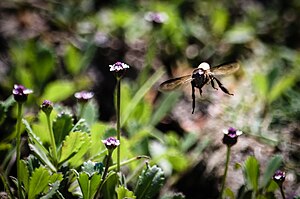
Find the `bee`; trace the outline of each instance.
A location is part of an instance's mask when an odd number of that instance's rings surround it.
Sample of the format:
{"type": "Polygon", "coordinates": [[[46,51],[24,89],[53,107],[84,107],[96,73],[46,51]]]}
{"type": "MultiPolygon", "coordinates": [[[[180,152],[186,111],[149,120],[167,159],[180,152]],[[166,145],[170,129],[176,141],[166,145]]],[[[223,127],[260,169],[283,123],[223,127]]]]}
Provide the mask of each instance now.
{"type": "Polygon", "coordinates": [[[228,91],[223,85],[214,75],[227,75],[231,74],[235,72],[239,69],[239,64],[238,62],[234,62],[226,63],[219,65],[211,67],[208,63],[204,62],[197,67],[197,68],[193,70],[192,75],[187,75],[180,77],[170,79],[160,84],[159,89],[161,91],[170,91],[174,90],[178,88],[182,85],[190,82],[192,87],[192,114],[194,113],[195,105],[195,88],[199,89],[200,96],[202,96],[202,87],[205,85],[210,83],[213,88],[217,90],[219,89],[215,87],[215,82],[216,82],[220,89],[225,93],[229,95],[234,95],[228,91]]]}

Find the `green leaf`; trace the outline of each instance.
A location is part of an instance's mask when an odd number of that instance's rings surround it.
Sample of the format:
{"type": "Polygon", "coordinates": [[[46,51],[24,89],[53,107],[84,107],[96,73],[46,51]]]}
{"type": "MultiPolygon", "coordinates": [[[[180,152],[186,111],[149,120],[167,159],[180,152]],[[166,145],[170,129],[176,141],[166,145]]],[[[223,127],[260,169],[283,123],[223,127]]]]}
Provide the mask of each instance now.
{"type": "Polygon", "coordinates": [[[164,73],[162,69],[159,69],[148,79],[136,93],[132,99],[126,107],[122,113],[121,118],[123,118],[121,121],[121,126],[123,126],[125,124],[129,117],[134,111],[137,106],[146,94],[152,87],[163,74],[164,73]]]}
{"type": "Polygon", "coordinates": [[[165,95],[164,96],[162,100],[158,103],[156,104],[159,104],[159,107],[156,108],[154,113],[151,118],[150,124],[154,126],[160,121],[161,121],[162,118],[166,116],[166,115],[173,107],[177,102],[182,93],[178,92],[172,92],[165,95]]]}
{"type": "Polygon", "coordinates": [[[46,154],[45,154],[43,150],[42,150],[38,147],[32,144],[29,144],[29,147],[32,152],[33,150],[33,152],[38,159],[44,164],[48,166],[51,170],[51,171],[56,172],[56,168],[54,166],[48,158],[46,154]]]}
{"type": "Polygon", "coordinates": [[[88,151],[91,146],[91,139],[88,133],[82,132],[82,138],[81,138],[83,143],[79,150],[77,152],[73,157],[69,159],[69,163],[72,167],[76,167],[75,168],[79,166],[87,159],[86,155],[88,151]]]}
{"type": "Polygon", "coordinates": [[[66,48],[64,59],[65,64],[68,71],[70,73],[74,75],[79,73],[81,69],[81,63],[82,55],[80,51],[72,45],[68,45],[66,48]]]}
{"type": "Polygon", "coordinates": [[[229,12],[225,9],[226,8],[219,5],[214,9],[214,10],[212,14],[211,21],[212,19],[212,25],[213,33],[215,33],[219,35],[223,33],[228,23],[229,16],[228,13],[229,12]]]}
{"type": "Polygon", "coordinates": [[[71,132],[66,138],[63,143],[61,150],[61,153],[59,162],[60,164],[66,161],[75,155],[81,147],[86,140],[85,139],[85,133],[79,132],[71,132]]]}
{"type": "Polygon", "coordinates": [[[137,197],[133,195],[135,194],[134,193],[126,188],[127,187],[121,186],[119,186],[116,190],[117,194],[117,198],[120,199],[121,199],[127,198],[134,199],[137,197]]]}
{"type": "Polygon", "coordinates": [[[49,100],[53,102],[57,102],[62,101],[73,95],[74,92],[75,94],[76,88],[75,84],[71,81],[63,80],[56,80],[56,81],[49,83],[46,87],[43,96],[40,98],[49,100]]]}
{"type": "Polygon", "coordinates": [[[37,195],[41,194],[45,189],[48,185],[49,180],[50,178],[50,174],[48,170],[44,167],[39,167],[32,173],[32,177],[30,179],[29,187],[29,191],[28,198],[31,199],[35,199],[37,195]]]}
{"type": "Polygon", "coordinates": [[[162,197],[161,199],[185,199],[186,197],[181,193],[171,193],[173,194],[169,194],[167,195],[162,197]]]}
{"type": "Polygon", "coordinates": [[[84,120],[86,119],[80,119],[74,126],[71,131],[74,132],[85,132],[89,133],[90,131],[90,129],[86,121],[84,120]]]}
{"type": "Polygon", "coordinates": [[[93,174],[91,178],[88,173],[84,172],[81,172],[79,175],[78,180],[83,196],[84,199],[93,199],[101,182],[101,175],[97,174],[93,174]]]}
{"type": "Polygon", "coordinates": [[[254,156],[250,156],[245,160],[244,165],[244,174],[246,179],[246,183],[248,187],[248,189],[251,189],[255,191],[255,193],[258,189],[258,185],[259,171],[259,163],[255,157],[254,156]]]}
{"type": "Polygon", "coordinates": [[[234,199],[235,197],[233,191],[229,188],[227,187],[224,191],[224,196],[227,198],[234,199]]]}
{"type": "Polygon", "coordinates": [[[231,28],[231,29],[227,31],[224,37],[225,42],[238,44],[242,44],[251,41],[254,37],[255,31],[253,27],[253,26],[250,25],[245,23],[240,23],[235,25],[231,28]]]}
{"type": "Polygon", "coordinates": [[[154,197],[159,191],[160,189],[163,185],[165,180],[163,171],[161,171],[163,170],[156,165],[155,165],[151,167],[147,164],[141,175],[140,175],[134,192],[137,198],[150,199],[154,197]]]}
{"type": "Polygon", "coordinates": [[[277,169],[281,166],[283,160],[282,156],[278,155],[275,156],[269,161],[265,170],[265,172],[263,176],[261,187],[264,188],[266,188],[272,179],[272,177],[277,169]]]}
{"type": "Polygon", "coordinates": [[[293,73],[283,76],[280,80],[276,82],[276,83],[272,88],[270,94],[268,98],[270,103],[274,101],[284,93],[287,89],[292,87],[296,82],[298,79],[298,73],[293,72],[293,73]]]}
{"type": "Polygon", "coordinates": [[[103,194],[103,198],[106,199],[115,199],[116,193],[115,191],[119,178],[116,172],[110,172],[104,182],[101,189],[101,193],[103,194]]]}
{"type": "Polygon", "coordinates": [[[53,123],[53,131],[55,139],[56,145],[58,147],[60,146],[62,142],[69,133],[73,127],[73,120],[72,115],[66,113],[62,113],[58,115],[57,116],[53,123]]]}
{"type": "Polygon", "coordinates": [[[60,184],[60,181],[57,181],[49,185],[50,186],[50,190],[45,195],[40,198],[41,199],[49,199],[53,198],[53,197],[57,192],[59,188],[60,184]]]}
{"type": "Polygon", "coordinates": [[[268,95],[269,85],[268,81],[267,76],[261,73],[256,73],[258,74],[255,74],[253,81],[253,83],[255,87],[258,91],[260,95],[264,98],[266,98],[268,95]]]}
{"type": "Polygon", "coordinates": [[[29,173],[26,162],[23,160],[21,160],[20,165],[20,170],[21,176],[19,176],[19,180],[21,180],[21,181],[24,186],[25,191],[28,195],[29,187],[29,173]]]}
{"type": "Polygon", "coordinates": [[[84,120],[85,118],[86,123],[90,126],[97,121],[99,116],[99,111],[98,113],[99,108],[95,100],[94,101],[93,99],[89,101],[86,105],[83,112],[82,117],[84,120]]]}

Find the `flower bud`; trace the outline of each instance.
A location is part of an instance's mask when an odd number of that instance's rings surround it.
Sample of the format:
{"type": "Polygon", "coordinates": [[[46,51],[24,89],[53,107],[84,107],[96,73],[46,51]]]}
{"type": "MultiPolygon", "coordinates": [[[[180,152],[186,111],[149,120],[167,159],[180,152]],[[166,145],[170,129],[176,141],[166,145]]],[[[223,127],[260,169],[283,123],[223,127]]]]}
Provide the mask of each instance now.
{"type": "Polygon", "coordinates": [[[52,102],[48,100],[44,100],[41,106],[40,107],[42,110],[46,115],[50,115],[53,109],[53,103],[52,102]]]}

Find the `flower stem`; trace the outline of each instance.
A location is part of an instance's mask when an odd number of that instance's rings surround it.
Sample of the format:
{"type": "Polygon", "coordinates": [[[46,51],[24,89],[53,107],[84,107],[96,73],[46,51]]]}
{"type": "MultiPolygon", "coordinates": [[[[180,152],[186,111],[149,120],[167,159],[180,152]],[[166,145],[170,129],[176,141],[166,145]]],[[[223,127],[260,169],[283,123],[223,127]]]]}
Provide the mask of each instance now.
{"type": "Polygon", "coordinates": [[[227,146],[227,150],[226,159],[225,169],[223,177],[222,185],[220,195],[220,199],[222,198],[225,186],[226,179],[227,175],[228,168],[230,156],[230,151],[231,147],[227,146]]]}
{"type": "Polygon", "coordinates": [[[119,140],[120,144],[117,149],[117,170],[119,173],[120,169],[120,153],[121,141],[120,136],[121,138],[120,125],[120,109],[121,109],[120,105],[121,91],[120,93],[121,87],[121,78],[117,78],[117,139],[119,140]]]}
{"type": "Polygon", "coordinates": [[[51,141],[52,155],[52,156],[54,160],[54,165],[57,166],[58,161],[57,156],[57,152],[55,140],[54,135],[51,124],[50,119],[50,114],[46,114],[48,127],[49,132],[51,141]]]}
{"type": "Polygon", "coordinates": [[[108,155],[106,160],[104,173],[103,174],[102,181],[103,183],[109,170],[109,164],[112,154],[112,152],[108,151],[108,155]]]}
{"type": "Polygon", "coordinates": [[[18,187],[18,197],[19,199],[23,199],[21,183],[21,129],[22,111],[22,103],[18,103],[17,110],[18,108],[17,117],[17,135],[16,150],[17,160],[16,158],[17,164],[17,169],[18,187]]]}
{"type": "Polygon", "coordinates": [[[280,186],[280,191],[283,199],[285,199],[286,198],[283,190],[283,186],[281,184],[280,186]]]}

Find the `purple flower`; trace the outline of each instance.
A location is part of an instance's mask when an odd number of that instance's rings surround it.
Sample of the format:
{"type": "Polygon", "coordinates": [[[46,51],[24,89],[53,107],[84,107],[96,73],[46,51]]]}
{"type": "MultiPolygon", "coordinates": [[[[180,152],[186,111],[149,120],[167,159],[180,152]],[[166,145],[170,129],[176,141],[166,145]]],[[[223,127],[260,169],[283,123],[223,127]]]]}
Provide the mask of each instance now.
{"type": "Polygon", "coordinates": [[[13,93],[12,91],[15,101],[17,101],[19,103],[23,103],[28,100],[27,99],[27,98],[29,94],[33,93],[33,91],[29,89],[28,89],[22,85],[19,85],[15,84],[14,86],[13,93]]]}
{"type": "Polygon", "coordinates": [[[276,171],[275,172],[272,178],[273,178],[273,179],[277,184],[281,186],[285,179],[286,175],[286,173],[284,171],[278,170],[276,171]]]}
{"type": "Polygon", "coordinates": [[[165,23],[168,19],[168,15],[166,13],[160,12],[148,12],[145,14],[145,18],[144,16],[145,20],[146,20],[153,23],[154,24],[161,24],[165,23]]]}
{"type": "Polygon", "coordinates": [[[120,145],[120,141],[117,139],[113,137],[109,137],[108,139],[104,140],[101,141],[105,144],[105,145],[108,150],[113,150],[119,146],[120,145]]]}
{"type": "Polygon", "coordinates": [[[231,127],[227,130],[223,130],[224,136],[222,142],[223,140],[223,144],[225,144],[229,147],[230,147],[236,144],[237,142],[238,137],[242,134],[242,131],[240,131],[234,128],[231,127]]]}
{"type": "Polygon", "coordinates": [[[53,107],[53,103],[52,102],[48,100],[44,100],[41,106],[40,106],[42,110],[46,115],[50,115],[51,111],[52,113],[53,107]]]}
{"type": "Polygon", "coordinates": [[[87,103],[92,97],[93,99],[94,94],[93,92],[83,91],[79,92],[76,92],[74,95],[76,99],[77,97],[77,100],[81,103],[87,103]]]}
{"type": "Polygon", "coordinates": [[[121,62],[116,62],[115,64],[111,65],[109,65],[111,73],[112,72],[114,72],[117,78],[121,78],[124,74],[127,68],[128,69],[130,68],[129,65],[126,64],[121,62]]]}
{"type": "Polygon", "coordinates": [[[126,64],[121,62],[116,62],[115,64],[111,65],[109,65],[110,69],[110,71],[118,72],[129,68],[129,65],[126,64]]]}

